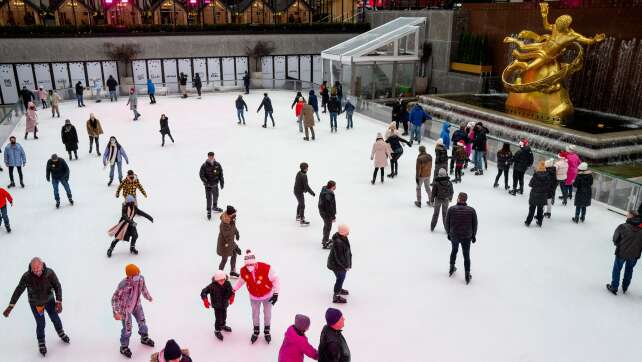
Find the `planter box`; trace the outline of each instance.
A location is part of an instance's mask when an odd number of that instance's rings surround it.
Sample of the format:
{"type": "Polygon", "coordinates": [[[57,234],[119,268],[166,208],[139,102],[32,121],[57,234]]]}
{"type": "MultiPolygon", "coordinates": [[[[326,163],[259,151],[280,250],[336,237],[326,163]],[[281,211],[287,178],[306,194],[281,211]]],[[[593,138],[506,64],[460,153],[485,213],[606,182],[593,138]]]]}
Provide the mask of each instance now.
{"type": "Polygon", "coordinates": [[[479,65],[463,63],[452,62],[450,66],[451,70],[461,72],[476,74],[488,73],[492,72],[492,66],[488,65],[479,65]]]}

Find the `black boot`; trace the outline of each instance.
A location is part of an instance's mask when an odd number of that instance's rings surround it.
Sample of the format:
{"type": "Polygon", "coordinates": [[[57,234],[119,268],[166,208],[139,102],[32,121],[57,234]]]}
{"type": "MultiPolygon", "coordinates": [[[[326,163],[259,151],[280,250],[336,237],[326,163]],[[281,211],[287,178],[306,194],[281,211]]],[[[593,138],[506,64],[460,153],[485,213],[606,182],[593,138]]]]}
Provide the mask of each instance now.
{"type": "Polygon", "coordinates": [[[120,353],[126,357],[129,358],[131,358],[132,354],[131,350],[127,347],[129,346],[121,346],[120,349],[120,353]]]}
{"type": "Polygon", "coordinates": [[[154,342],[147,334],[143,334],[142,336],[141,334],[141,341],[140,339],[141,344],[146,345],[152,347],[154,347],[155,343],[154,342]]]}
{"type": "Polygon", "coordinates": [[[57,331],[58,334],[61,340],[65,343],[69,344],[70,342],[70,338],[65,334],[64,330],[59,330],[61,331],[57,331]]]}
{"type": "Polygon", "coordinates": [[[617,295],[617,289],[612,287],[610,284],[606,284],[606,289],[614,295],[617,295]]]}
{"type": "Polygon", "coordinates": [[[509,190],[509,194],[515,196],[516,196],[517,191],[514,189],[510,191],[509,190]]]}
{"type": "Polygon", "coordinates": [[[466,273],[465,279],[466,281],[467,286],[470,282],[472,278],[471,274],[470,273],[466,273]]]}
{"type": "Polygon", "coordinates": [[[573,216],[572,221],[577,224],[579,222],[579,218],[578,217],[574,217],[573,216]]]}
{"type": "Polygon", "coordinates": [[[258,326],[254,326],[254,330],[253,333],[251,337],[251,343],[253,344],[257,341],[260,331],[260,327],[258,326]]]}
{"type": "Polygon", "coordinates": [[[216,338],[222,341],[224,338],[220,330],[215,330],[215,334],[216,338]]]}
{"type": "Polygon", "coordinates": [[[267,343],[269,344],[271,341],[270,326],[265,326],[264,329],[264,337],[267,343]]]}
{"type": "Polygon", "coordinates": [[[339,304],[343,304],[347,303],[347,300],[338,294],[335,294],[333,297],[333,301],[331,302],[339,304]]]}
{"type": "Polygon", "coordinates": [[[230,277],[235,278],[239,278],[239,274],[234,271],[231,271],[230,273],[230,277]]]}
{"type": "Polygon", "coordinates": [[[113,240],[109,247],[107,251],[107,256],[110,257],[112,256],[112,251],[113,253],[114,248],[118,242],[118,240],[113,240]]]}
{"type": "Polygon", "coordinates": [[[110,178],[108,182],[107,186],[111,186],[112,182],[113,182],[113,178],[110,178]]]}
{"type": "Polygon", "coordinates": [[[211,220],[211,211],[207,211],[207,219],[210,220],[211,220]]]}
{"type": "Polygon", "coordinates": [[[131,247],[130,245],[130,253],[136,255],[138,255],[138,251],[133,244],[131,247]]]}
{"type": "Polygon", "coordinates": [[[449,270],[449,277],[451,276],[456,272],[457,268],[452,264],[451,263],[449,270]]]}
{"type": "Polygon", "coordinates": [[[44,340],[40,340],[38,343],[39,347],[39,352],[44,356],[46,355],[47,351],[46,345],[44,340]]]}
{"type": "Polygon", "coordinates": [[[221,329],[226,332],[232,332],[232,329],[228,326],[223,326],[221,329]]]}
{"type": "Polygon", "coordinates": [[[60,206],[60,202],[61,201],[57,200],[56,201],[55,207],[58,209],[60,206]]]}

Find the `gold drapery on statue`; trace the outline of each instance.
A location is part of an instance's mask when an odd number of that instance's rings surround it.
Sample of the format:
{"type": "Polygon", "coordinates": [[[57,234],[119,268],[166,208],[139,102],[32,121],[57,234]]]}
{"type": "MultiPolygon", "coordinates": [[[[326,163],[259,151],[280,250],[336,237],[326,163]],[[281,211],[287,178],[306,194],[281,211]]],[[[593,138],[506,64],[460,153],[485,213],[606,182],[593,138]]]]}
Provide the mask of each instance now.
{"type": "Polygon", "coordinates": [[[503,43],[514,43],[517,48],[512,53],[514,60],[502,71],[502,82],[509,94],[506,104],[508,110],[528,113],[542,120],[559,124],[573,113],[573,106],[567,91],[562,82],[583,67],[584,51],[582,45],[589,45],[605,40],[605,34],[597,34],[592,38],[588,38],[576,32],[570,27],[573,18],[569,15],[563,15],[557,18],[554,24],[548,23],[548,4],[540,2],[540,12],[543,19],[544,29],[552,33],[540,35],[532,31],[526,30],[521,31],[516,38],[506,37],[503,43]],[[558,59],[566,50],[574,50],[576,55],[570,63],[561,63],[558,59]]]}

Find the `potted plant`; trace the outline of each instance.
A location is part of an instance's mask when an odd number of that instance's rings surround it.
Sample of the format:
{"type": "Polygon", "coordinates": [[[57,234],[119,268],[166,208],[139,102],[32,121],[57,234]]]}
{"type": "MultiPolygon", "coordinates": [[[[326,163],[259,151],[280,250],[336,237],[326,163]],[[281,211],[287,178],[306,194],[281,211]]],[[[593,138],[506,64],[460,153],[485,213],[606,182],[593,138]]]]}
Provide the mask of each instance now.
{"type": "Polygon", "coordinates": [[[488,42],[486,37],[478,35],[464,33],[461,35],[456,55],[450,67],[454,71],[476,74],[488,73],[492,72],[492,65],[488,65],[489,61],[489,57],[488,42]]]}

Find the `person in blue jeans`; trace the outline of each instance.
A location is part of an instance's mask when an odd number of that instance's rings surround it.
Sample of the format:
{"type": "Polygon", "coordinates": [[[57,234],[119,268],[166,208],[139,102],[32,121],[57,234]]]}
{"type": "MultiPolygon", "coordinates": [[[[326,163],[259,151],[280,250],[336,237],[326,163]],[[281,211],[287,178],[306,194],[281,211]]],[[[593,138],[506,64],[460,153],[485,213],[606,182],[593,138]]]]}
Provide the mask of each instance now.
{"type": "Polygon", "coordinates": [[[83,100],[83,96],[84,88],[81,83],[81,81],[78,81],[75,86],[75,92],[77,99],[78,103],[78,107],[85,107],[84,101],[83,100]]]}
{"type": "Polygon", "coordinates": [[[68,166],[64,160],[60,158],[54,153],[47,162],[46,169],[46,178],[48,182],[52,182],[55,201],[56,201],[56,208],[60,208],[59,184],[62,184],[66,192],[69,201],[72,206],[74,204],[71,191],[68,182],[70,171],[68,166]]]}
{"type": "Polygon", "coordinates": [[[240,94],[239,95],[235,101],[236,111],[237,109],[238,124],[242,124],[245,125],[245,120],[243,110],[248,111],[248,109],[247,105],[240,94]]]}
{"type": "Polygon", "coordinates": [[[419,104],[415,104],[412,109],[409,115],[410,127],[410,140],[411,144],[416,140],[419,145],[421,142],[422,132],[421,132],[423,125],[427,119],[430,120],[432,119],[424,110],[419,104]]]}
{"type": "Polygon", "coordinates": [[[327,104],[327,108],[329,113],[330,113],[330,118],[331,132],[337,132],[337,116],[341,109],[340,103],[337,97],[335,96],[331,96],[327,104]]]}
{"type": "Polygon", "coordinates": [[[103,162],[104,166],[110,165],[110,170],[108,186],[112,184],[114,176],[114,170],[117,166],[119,184],[122,180],[122,163],[123,157],[128,165],[129,164],[128,157],[124,149],[118,142],[116,138],[112,136],[109,142],[104,151],[103,156],[103,162]]]}
{"type": "Polygon", "coordinates": [[[310,90],[309,92],[308,103],[309,104],[312,106],[318,122],[320,122],[320,118],[318,112],[319,108],[318,103],[318,99],[316,95],[315,94],[314,90],[310,90]]]}
{"type": "Polygon", "coordinates": [[[346,103],[344,107],[344,112],[346,113],[346,117],[347,125],[346,129],[350,129],[353,128],[353,115],[355,108],[355,106],[351,103],[349,98],[346,98],[346,103]]]}
{"type": "Polygon", "coordinates": [[[263,107],[265,115],[264,121],[263,128],[267,128],[267,122],[268,116],[269,116],[272,122],[273,127],[275,127],[275,122],[273,116],[273,105],[272,107],[271,99],[269,98],[267,93],[264,93],[264,97],[258,109],[257,108],[257,112],[258,114],[263,107]]]}
{"type": "Polygon", "coordinates": [[[612,279],[611,283],[606,285],[607,290],[616,296],[619,287],[621,268],[625,268],[624,276],[622,282],[622,287],[623,293],[626,293],[631,282],[634,268],[642,253],[642,219],[636,211],[631,210],[627,214],[627,218],[625,223],[619,225],[616,229],[613,236],[613,242],[616,247],[615,254],[615,258],[612,271],[612,279]]]}

